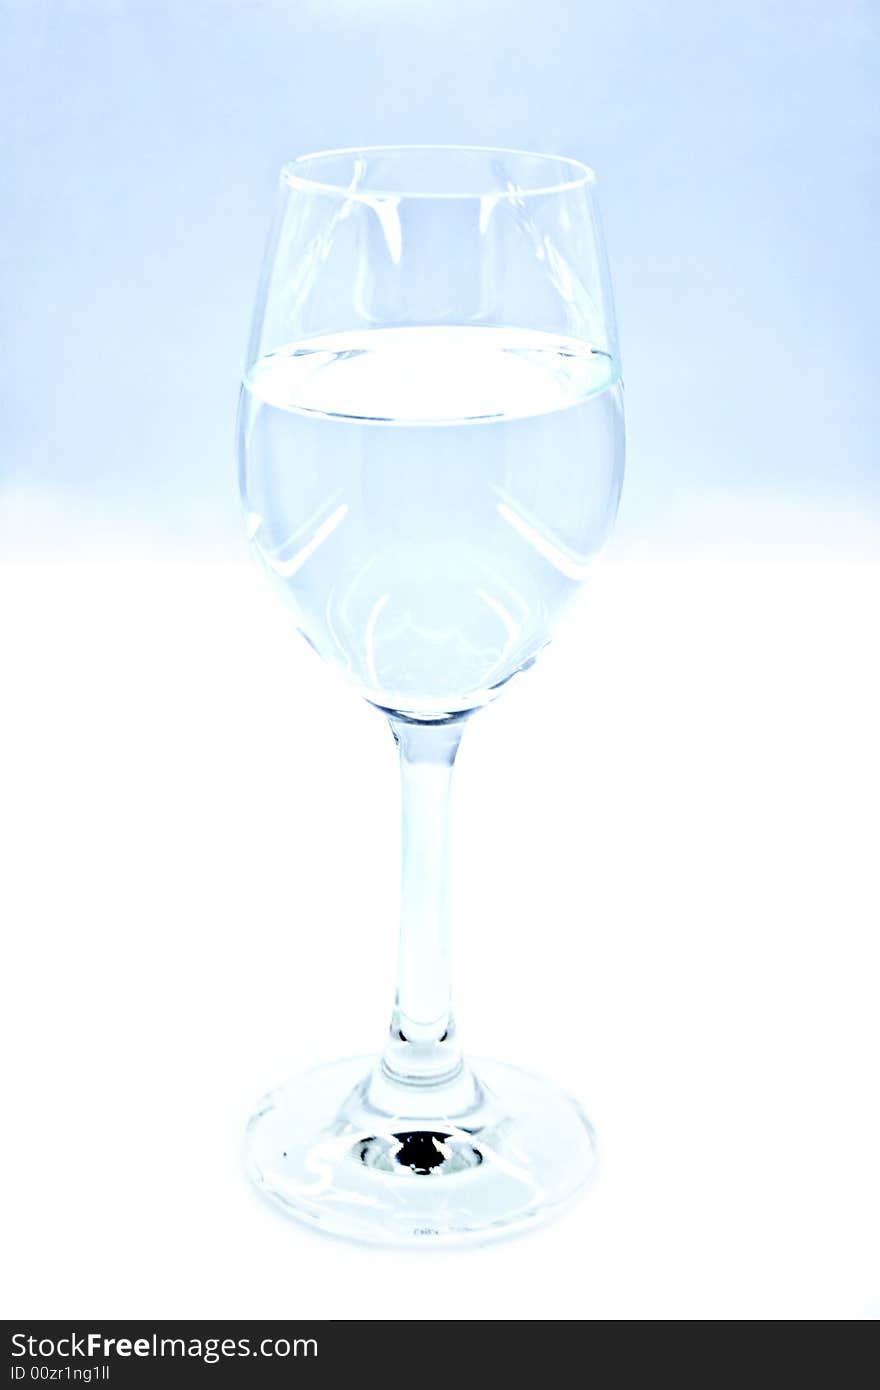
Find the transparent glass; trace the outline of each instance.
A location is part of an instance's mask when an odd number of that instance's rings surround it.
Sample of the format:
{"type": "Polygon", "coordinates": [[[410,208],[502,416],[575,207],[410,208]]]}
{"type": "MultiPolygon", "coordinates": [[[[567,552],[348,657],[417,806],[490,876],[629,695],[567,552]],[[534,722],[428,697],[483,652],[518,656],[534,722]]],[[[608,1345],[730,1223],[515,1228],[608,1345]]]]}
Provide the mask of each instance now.
{"type": "Polygon", "coordinates": [[[257,300],[239,412],[240,477],[249,537],[265,571],[309,644],[388,719],[399,750],[403,803],[402,898],[397,989],[388,1039],[381,1056],[332,1064],[271,1092],[249,1124],[245,1153],[252,1179],[287,1212],[336,1234],[383,1242],[485,1239],[533,1222],[574,1197],[586,1185],[596,1160],[593,1133],[578,1106],[552,1085],[498,1063],[465,1061],[459,1049],[450,1001],[448,789],[465,723],[535,660],[579,590],[614,520],[622,482],[624,450],[622,391],[611,295],[590,169],[572,160],[505,150],[402,146],[348,150],[303,157],[286,166],[257,300]]]}

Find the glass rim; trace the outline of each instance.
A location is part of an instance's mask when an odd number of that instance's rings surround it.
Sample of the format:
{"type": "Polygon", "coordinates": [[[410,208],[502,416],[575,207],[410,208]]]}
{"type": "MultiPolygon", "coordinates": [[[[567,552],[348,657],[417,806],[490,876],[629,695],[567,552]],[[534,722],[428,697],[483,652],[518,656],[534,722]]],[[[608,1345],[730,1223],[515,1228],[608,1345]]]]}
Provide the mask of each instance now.
{"type": "Polygon", "coordinates": [[[517,200],[568,192],[591,185],[596,181],[595,172],[590,166],[573,157],[512,148],[489,146],[415,143],[411,144],[386,144],[337,148],[304,154],[284,163],[281,169],[281,179],[294,189],[324,193],[352,200],[369,201],[376,199],[475,199],[492,198],[517,200]],[[302,172],[301,167],[311,162],[356,155],[410,153],[419,151],[507,156],[513,156],[544,162],[548,165],[563,166],[572,173],[570,178],[559,178],[532,188],[509,188],[487,187],[480,192],[457,191],[411,190],[404,187],[359,189],[351,184],[322,179],[302,172]]]}

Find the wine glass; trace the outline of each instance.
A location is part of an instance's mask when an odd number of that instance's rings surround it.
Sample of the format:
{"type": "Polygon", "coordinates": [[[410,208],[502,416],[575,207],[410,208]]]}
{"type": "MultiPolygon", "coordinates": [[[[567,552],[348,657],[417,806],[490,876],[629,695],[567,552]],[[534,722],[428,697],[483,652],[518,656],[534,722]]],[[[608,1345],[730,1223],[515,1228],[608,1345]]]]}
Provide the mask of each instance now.
{"type": "Polygon", "coordinates": [[[621,380],[610,289],[590,169],[574,160],[499,149],[404,146],[354,149],[304,156],[285,166],[255,310],[239,414],[240,475],[249,536],[266,572],[311,647],[387,717],[399,750],[403,803],[402,900],[397,987],[389,1034],[381,1056],[330,1063],[267,1095],[248,1127],[245,1160],[254,1182],[289,1213],[331,1232],[362,1240],[399,1243],[485,1239],[536,1221],[579,1193],[596,1160],[593,1132],[576,1103],[549,1083],[495,1061],[467,1062],[459,1049],[450,1003],[448,795],[454,760],[466,723],[534,661],[583,583],[615,516],[622,481],[624,441],[621,380]]]}

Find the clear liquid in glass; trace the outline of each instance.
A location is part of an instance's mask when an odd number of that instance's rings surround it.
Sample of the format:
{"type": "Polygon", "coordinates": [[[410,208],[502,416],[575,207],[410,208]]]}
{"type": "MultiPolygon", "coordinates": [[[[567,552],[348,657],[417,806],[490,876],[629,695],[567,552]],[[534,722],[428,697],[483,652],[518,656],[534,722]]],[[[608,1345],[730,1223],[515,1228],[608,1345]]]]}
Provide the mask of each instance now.
{"type": "Polygon", "coordinates": [[[445,326],[372,328],[304,340],[263,357],[245,374],[240,419],[241,474],[251,539],[271,578],[293,605],[299,629],[321,656],[341,669],[366,697],[387,708],[430,717],[484,704],[514,673],[532,662],[585,577],[587,565],[607,534],[618,502],[623,470],[622,401],[617,365],[608,354],[578,340],[525,329],[445,326]]]}

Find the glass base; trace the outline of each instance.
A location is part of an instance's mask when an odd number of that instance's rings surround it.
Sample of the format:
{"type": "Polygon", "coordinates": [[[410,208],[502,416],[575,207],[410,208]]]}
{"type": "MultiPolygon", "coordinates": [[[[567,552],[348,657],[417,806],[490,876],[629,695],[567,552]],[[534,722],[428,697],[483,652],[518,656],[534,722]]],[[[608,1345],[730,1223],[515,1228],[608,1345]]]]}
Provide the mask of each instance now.
{"type": "Polygon", "coordinates": [[[387,1244],[480,1242],[510,1234],[551,1215],[585,1189],[596,1167],[595,1133],[576,1103],[550,1083],[502,1063],[481,1061],[433,1084],[407,1082],[370,1058],[355,1058],[318,1068],[270,1093],[249,1123],[246,1140],[246,1168],[259,1189],[291,1216],[334,1234],[362,1241],[387,1244]]]}

